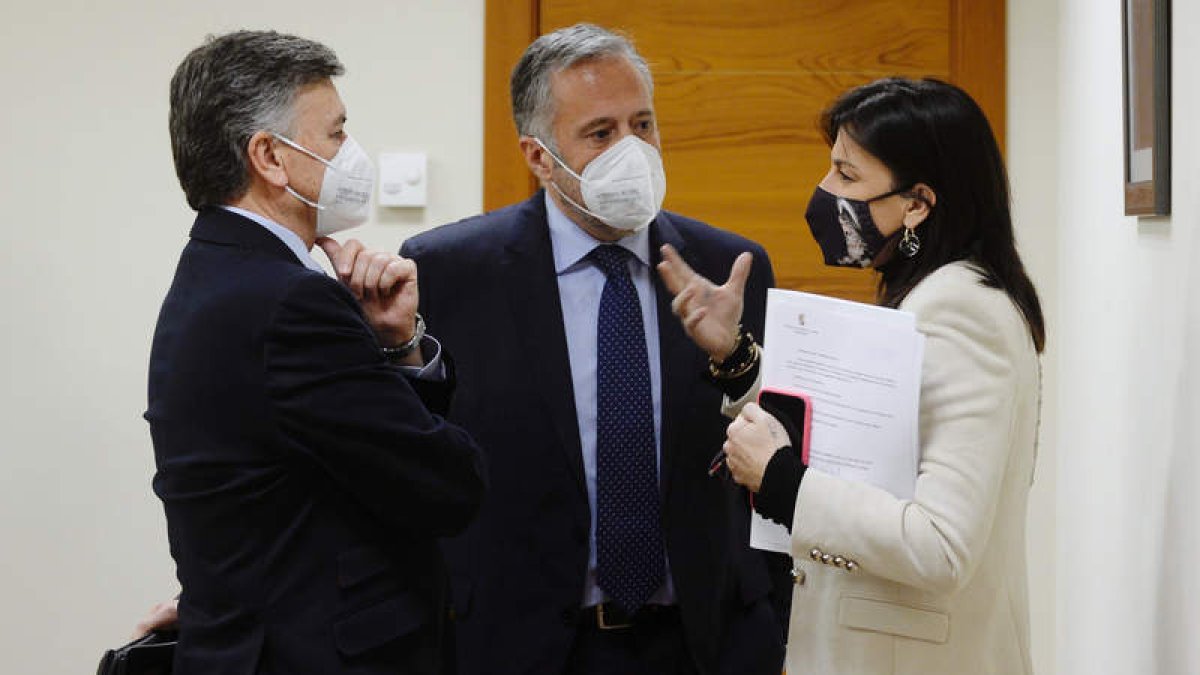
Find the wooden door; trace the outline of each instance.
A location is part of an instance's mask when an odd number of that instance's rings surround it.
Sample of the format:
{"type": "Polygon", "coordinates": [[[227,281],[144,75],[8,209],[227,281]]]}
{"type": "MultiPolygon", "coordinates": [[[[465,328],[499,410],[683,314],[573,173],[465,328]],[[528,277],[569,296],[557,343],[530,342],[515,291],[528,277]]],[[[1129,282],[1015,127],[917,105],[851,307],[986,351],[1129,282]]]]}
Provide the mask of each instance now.
{"type": "Polygon", "coordinates": [[[873,300],[875,277],[867,271],[826,268],[803,220],[808,198],[828,167],[828,149],[818,128],[819,112],[843,90],[887,75],[931,76],[957,83],[973,95],[988,115],[1003,147],[1005,84],[1005,0],[583,0],[487,0],[485,86],[485,208],[492,209],[526,198],[537,187],[520,155],[509,109],[508,76],[524,48],[539,34],[585,20],[628,34],[651,65],[668,184],[666,208],[748,236],[768,248],[779,286],[866,301],[873,300]]]}

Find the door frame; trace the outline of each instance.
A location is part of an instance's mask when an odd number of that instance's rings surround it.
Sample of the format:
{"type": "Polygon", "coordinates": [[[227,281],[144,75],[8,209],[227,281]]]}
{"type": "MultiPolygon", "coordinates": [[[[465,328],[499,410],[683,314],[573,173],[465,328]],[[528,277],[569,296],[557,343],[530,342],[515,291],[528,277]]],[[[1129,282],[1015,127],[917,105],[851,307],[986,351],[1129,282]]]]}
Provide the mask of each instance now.
{"type": "MultiPolygon", "coordinates": [[[[516,143],[516,130],[512,121],[509,93],[510,73],[525,49],[541,33],[539,0],[485,0],[483,205],[486,212],[524,200],[537,189],[536,180],[528,169],[516,143]]],[[[952,82],[966,85],[989,119],[1003,153],[1006,139],[1006,0],[950,0],[950,78],[952,82]]]]}

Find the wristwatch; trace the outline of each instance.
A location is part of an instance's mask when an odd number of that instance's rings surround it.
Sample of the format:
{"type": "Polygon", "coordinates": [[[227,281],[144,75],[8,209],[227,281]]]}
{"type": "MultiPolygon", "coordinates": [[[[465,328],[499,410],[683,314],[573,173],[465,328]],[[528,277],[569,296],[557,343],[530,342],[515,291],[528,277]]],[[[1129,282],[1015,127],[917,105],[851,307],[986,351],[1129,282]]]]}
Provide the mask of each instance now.
{"type": "Polygon", "coordinates": [[[412,337],[407,341],[400,345],[392,347],[381,347],[381,351],[385,357],[390,360],[397,360],[405,357],[418,348],[426,333],[426,326],[423,318],[418,311],[415,315],[415,328],[412,337]]]}

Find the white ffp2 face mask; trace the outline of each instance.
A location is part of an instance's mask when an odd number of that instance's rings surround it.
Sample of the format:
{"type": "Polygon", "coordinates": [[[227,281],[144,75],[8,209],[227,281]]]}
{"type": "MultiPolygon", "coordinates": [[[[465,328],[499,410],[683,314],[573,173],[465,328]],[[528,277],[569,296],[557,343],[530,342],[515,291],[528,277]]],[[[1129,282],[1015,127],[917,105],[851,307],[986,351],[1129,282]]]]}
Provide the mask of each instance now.
{"type": "Polygon", "coordinates": [[[576,173],[544,145],[540,139],[534,139],[562,167],[579,181],[584,205],[576,204],[555,183],[551,183],[563,198],[581,210],[615,229],[634,232],[646,228],[661,209],[665,196],[666,182],[662,159],[657,149],[636,136],[630,135],[613,145],[586,165],[581,175],[576,173]]]}
{"type": "Polygon", "coordinates": [[[302,196],[288,185],[287,191],[300,201],[318,210],[316,232],[317,236],[326,236],[361,225],[368,219],[370,212],[370,198],[373,190],[375,170],[372,161],[363,148],[350,136],[346,138],[333,158],[327,160],[282,135],[272,134],[280,141],[320,162],[326,166],[319,196],[316,203],[302,196]]]}

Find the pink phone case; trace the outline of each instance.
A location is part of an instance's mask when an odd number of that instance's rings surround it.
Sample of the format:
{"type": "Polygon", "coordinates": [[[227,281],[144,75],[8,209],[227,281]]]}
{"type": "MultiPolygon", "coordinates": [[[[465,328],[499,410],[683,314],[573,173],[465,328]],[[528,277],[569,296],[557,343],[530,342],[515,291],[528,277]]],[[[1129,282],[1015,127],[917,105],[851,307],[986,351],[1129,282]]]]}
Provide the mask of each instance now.
{"type": "MultiPolygon", "coordinates": [[[[792,416],[791,422],[798,427],[802,435],[802,446],[799,450],[804,465],[809,465],[809,450],[811,434],[812,402],[808,395],[801,392],[782,388],[765,388],[760,391],[758,398],[760,405],[764,397],[785,397],[797,399],[803,402],[803,412],[802,419],[796,419],[796,415],[792,416]]],[[[781,402],[781,404],[772,406],[778,410],[789,410],[794,412],[794,407],[781,402]]]]}

